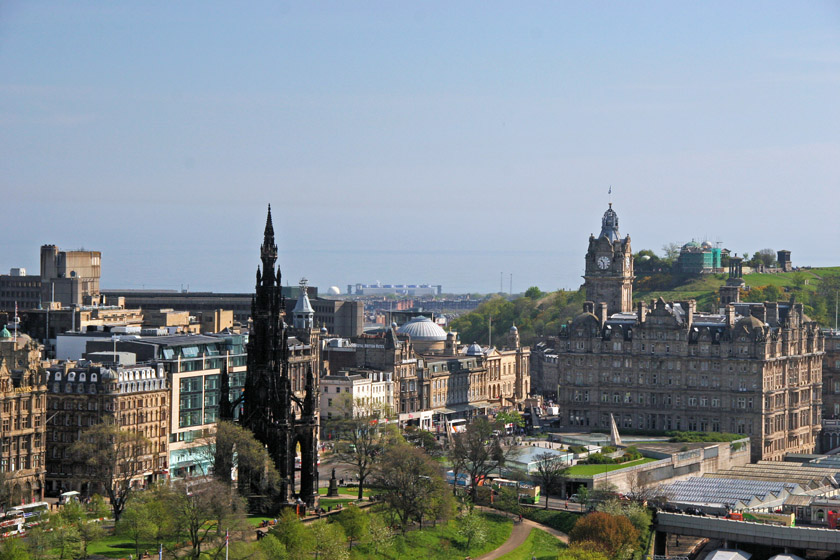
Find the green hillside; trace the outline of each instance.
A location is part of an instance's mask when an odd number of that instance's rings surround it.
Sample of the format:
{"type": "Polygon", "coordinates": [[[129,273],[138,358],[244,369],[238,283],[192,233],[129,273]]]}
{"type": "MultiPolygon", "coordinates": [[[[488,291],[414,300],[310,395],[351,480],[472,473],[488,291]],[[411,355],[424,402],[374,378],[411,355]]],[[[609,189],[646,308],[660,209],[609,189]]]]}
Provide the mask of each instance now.
{"type": "MultiPolygon", "coordinates": [[[[502,345],[512,325],[517,326],[522,344],[530,345],[539,337],[557,334],[561,325],[570,323],[574,316],[581,312],[584,295],[582,290],[545,293],[534,287],[529,289],[525,296],[512,300],[499,296],[485,302],[474,311],[452,321],[452,328],[460,333],[461,342],[502,345]]],[[[792,295],[805,306],[805,314],[825,327],[834,326],[835,307],[840,291],[840,267],[801,269],[795,272],[774,274],[746,274],[744,279],[749,290],[742,294],[742,301],[789,301],[792,295]]],[[[638,275],[634,284],[634,301],[648,301],[661,297],[667,301],[697,300],[698,311],[717,311],[719,303],[718,290],[726,282],[726,275],[679,276],[666,273],[654,273],[647,275],[638,275]]]]}

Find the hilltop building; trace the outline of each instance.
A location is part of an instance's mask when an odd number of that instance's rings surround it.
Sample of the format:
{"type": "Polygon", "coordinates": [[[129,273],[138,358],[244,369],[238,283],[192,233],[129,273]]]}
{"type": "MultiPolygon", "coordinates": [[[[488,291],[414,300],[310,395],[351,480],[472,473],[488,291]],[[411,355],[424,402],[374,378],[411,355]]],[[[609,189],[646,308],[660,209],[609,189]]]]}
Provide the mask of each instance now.
{"type": "Polygon", "coordinates": [[[682,246],[676,263],[676,267],[678,271],[684,274],[704,274],[719,273],[723,272],[721,261],[722,251],[719,247],[715,247],[707,241],[700,243],[692,241],[682,246]]]}
{"type": "Polygon", "coordinates": [[[632,284],[625,293],[625,282],[632,277],[632,258],[628,263],[629,238],[619,239],[615,212],[610,207],[604,215],[601,237],[590,240],[586,261],[586,294],[604,299],[585,302],[583,312],[561,331],[555,350],[559,379],[557,397],[566,426],[609,429],[609,413],[613,413],[620,427],[632,429],[722,431],[749,435],[754,459],[781,460],[786,453],[813,453],[821,425],[823,336],[816,323],[809,320],[799,302],[754,304],[730,302],[717,314],[697,312],[695,301],[639,303],[634,311],[626,303],[632,299],[632,284]]]}

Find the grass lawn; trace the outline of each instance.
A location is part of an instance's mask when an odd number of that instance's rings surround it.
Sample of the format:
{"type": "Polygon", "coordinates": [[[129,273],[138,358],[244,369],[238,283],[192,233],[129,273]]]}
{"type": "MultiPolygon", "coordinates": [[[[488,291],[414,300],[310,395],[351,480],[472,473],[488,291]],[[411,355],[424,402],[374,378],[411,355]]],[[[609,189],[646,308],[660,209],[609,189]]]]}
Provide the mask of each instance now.
{"type": "Polygon", "coordinates": [[[466,549],[466,540],[458,534],[457,521],[453,520],[444,525],[439,524],[436,528],[426,527],[421,531],[415,530],[407,532],[405,536],[398,533],[389,549],[376,555],[370,545],[362,545],[354,547],[351,558],[355,560],[369,559],[388,560],[450,560],[468,556],[476,558],[501,546],[510,536],[512,529],[512,520],[497,514],[484,514],[487,521],[487,540],[481,547],[473,545],[470,549],[466,549]]]}
{"type": "MultiPolygon", "coordinates": [[[[111,558],[128,558],[129,554],[136,556],[134,543],[131,539],[124,536],[109,536],[91,543],[88,547],[88,555],[99,555],[111,558]]],[[[147,550],[155,557],[157,556],[158,546],[158,542],[141,542],[139,549],[141,554],[147,550]]]]}
{"type": "Polygon", "coordinates": [[[250,524],[256,527],[260,526],[263,521],[268,520],[273,520],[275,517],[269,517],[255,514],[253,515],[248,515],[247,518],[250,524]]]}
{"type": "MultiPolygon", "coordinates": [[[[338,491],[340,495],[358,496],[358,486],[342,487],[338,487],[338,491]]],[[[363,490],[363,496],[367,497],[374,493],[378,491],[377,489],[371,489],[366,486],[363,490]]],[[[319,495],[324,496],[329,492],[327,487],[319,487],[319,495]]]]}
{"type": "Polygon", "coordinates": [[[582,465],[576,465],[570,468],[567,472],[568,475],[575,476],[591,476],[602,473],[623,469],[630,466],[635,466],[655,461],[657,459],[647,458],[643,458],[638,460],[619,464],[604,464],[582,465]]]}
{"type": "Polygon", "coordinates": [[[502,556],[500,560],[530,560],[534,559],[541,560],[552,560],[556,559],[558,554],[566,545],[551,534],[539,529],[533,529],[524,543],[516,549],[507,554],[502,556]]]}
{"type": "Polygon", "coordinates": [[[547,526],[567,534],[571,531],[578,519],[582,517],[582,513],[574,513],[570,512],[531,507],[527,507],[522,510],[525,518],[547,526]]]}
{"type": "Polygon", "coordinates": [[[330,507],[334,507],[339,504],[343,506],[352,503],[356,502],[355,498],[346,497],[342,498],[322,498],[319,500],[320,506],[327,510],[330,507]]]}

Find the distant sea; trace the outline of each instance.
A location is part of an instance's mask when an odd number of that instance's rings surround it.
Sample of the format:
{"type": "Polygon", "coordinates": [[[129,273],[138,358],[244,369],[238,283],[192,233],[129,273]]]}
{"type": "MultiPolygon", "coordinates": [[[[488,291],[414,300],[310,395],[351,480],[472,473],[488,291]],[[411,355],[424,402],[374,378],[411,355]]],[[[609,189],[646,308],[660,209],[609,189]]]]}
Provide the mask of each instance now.
{"type": "MultiPolygon", "coordinates": [[[[346,293],[348,284],[441,284],[444,293],[494,293],[499,291],[519,293],[534,285],[545,291],[561,289],[577,289],[583,282],[584,254],[549,250],[376,250],[360,247],[349,250],[281,250],[278,261],[285,284],[296,285],[303,276],[323,292],[331,286],[338,286],[342,293],[346,293]]],[[[165,289],[224,292],[249,292],[253,290],[259,258],[258,251],[227,250],[223,247],[204,247],[187,252],[179,249],[177,244],[123,253],[110,253],[107,260],[103,257],[102,288],[165,289]]]]}

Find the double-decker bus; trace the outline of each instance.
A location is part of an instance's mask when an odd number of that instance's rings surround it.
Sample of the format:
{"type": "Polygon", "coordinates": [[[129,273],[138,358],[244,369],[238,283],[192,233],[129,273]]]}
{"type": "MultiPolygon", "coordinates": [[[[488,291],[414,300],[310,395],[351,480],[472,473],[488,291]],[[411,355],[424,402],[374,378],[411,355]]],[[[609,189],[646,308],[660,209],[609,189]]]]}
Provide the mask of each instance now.
{"type": "Polygon", "coordinates": [[[25,530],[24,527],[24,518],[21,513],[9,511],[2,514],[0,514],[0,537],[5,538],[12,536],[23,534],[25,530]]]}

